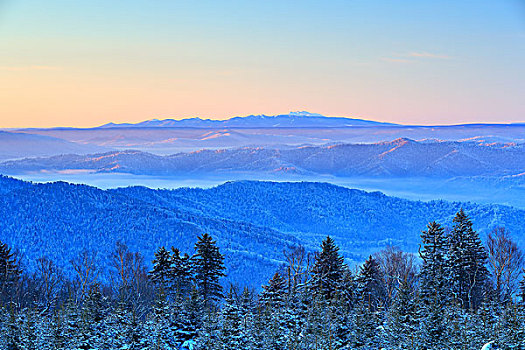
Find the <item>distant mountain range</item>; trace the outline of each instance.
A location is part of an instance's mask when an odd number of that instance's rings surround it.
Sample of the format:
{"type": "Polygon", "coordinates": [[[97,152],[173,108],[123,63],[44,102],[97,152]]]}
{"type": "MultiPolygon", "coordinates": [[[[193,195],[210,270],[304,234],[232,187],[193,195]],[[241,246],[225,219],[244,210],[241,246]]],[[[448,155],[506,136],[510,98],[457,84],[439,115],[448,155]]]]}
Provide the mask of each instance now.
{"type": "Polygon", "coordinates": [[[120,124],[110,123],[100,126],[100,128],[168,128],[182,127],[203,128],[266,128],[285,127],[300,128],[333,127],[337,128],[344,127],[367,126],[392,126],[397,124],[395,124],[343,117],[328,117],[318,114],[303,111],[301,112],[292,112],[285,114],[273,116],[261,115],[251,115],[244,117],[235,117],[225,120],[218,120],[195,118],[191,118],[179,120],[171,119],[163,119],[165,120],[154,119],[134,124],[128,123],[124,123],[120,124]]]}
{"type": "Polygon", "coordinates": [[[466,210],[483,238],[494,226],[505,226],[522,247],[525,243],[525,211],[505,206],[440,201],[420,202],[389,197],[377,192],[369,193],[322,183],[284,183],[247,181],[231,182],[210,189],[186,188],[175,190],[154,190],[143,187],[130,187],[104,191],[90,186],[63,183],[33,184],[0,176],[0,239],[21,252],[24,266],[31,270],[37,258],[46,256],[72,274],[69,261],[85,249],[98,251],[100,266],[104,266],[116,242],[120,240],[136,251],[140,251],[148,264],[153,258],[154,251],[163,245],[169,247],[174,246],[192,254],[197,235],[208,232],[217,240],[222,252],[226,255],[229,281],[258,287],[268,279],[283,261],[283,251],[299,244],[304,245],[308,251],[316,251],[326,234],[332,236],[349,262],[361,262],[371,253],[388,245],[396,245],[410,252],[417,252],[420,232],[429,221],[435,220],[445,225],[451,225],[454,214],[462,207],[466,210]]]}
{"type": "Polygon", "coordinates": [[[99,127],[89,128],[63,128],[6,130],[0,133],[0,160],[16,159],[28,157],[42,157],[67,154],[76,154],[83,155],[101,152],[135,150],[161,155],[168,155],[205,149],[216,149],[250,147],[261,147],[279,149],[301,146],[318,146],[330,143],[374,143],[405,138],[421,141],[425,140],[470,141],[482,144],[493,143],[525,143],[525,124],[476,124],[441,126],[419,126],[401,125],[349,118],[324,116],[306,112],[293,112],[288,114],[273,116],[257,116],[237,117],[222,121],[196,118],[180,120],[152,120],[134,124],[118,124],[110,123],[99,127]]]}
{"type": "Polygon", "coordinates": [[[0,161],[4,159],[16,159],[30,157],[47,156],[59,154],[84,154],[96,152],[104,152],[111,149],[96,145],[90,145],[82,144],[58,138],[53,136],[16,132],[0,131],[0,161]]]}
{"type": "Polygon", "coordinates": [[[480,144],[473,142],[438,142],[432,141],[418,142],[408,139],[398,139],[393,141],[368,144],[339,144],[323,146],[309,146],[280,149],[257,147],[215,150],[207,150],[163,156],[137,151],[122,151],[88,155],[64,155],[45,158],[31,158],[0,163],[0,173],[9,174],[19,174],[41,172],[70,172],[74,171],[128,173],[139,175],[175,175],[231,173],[289,173],[311,175],[397,177],[444,177],[467,176],[510,176],[525,173],[525,145],[480,144]]]}

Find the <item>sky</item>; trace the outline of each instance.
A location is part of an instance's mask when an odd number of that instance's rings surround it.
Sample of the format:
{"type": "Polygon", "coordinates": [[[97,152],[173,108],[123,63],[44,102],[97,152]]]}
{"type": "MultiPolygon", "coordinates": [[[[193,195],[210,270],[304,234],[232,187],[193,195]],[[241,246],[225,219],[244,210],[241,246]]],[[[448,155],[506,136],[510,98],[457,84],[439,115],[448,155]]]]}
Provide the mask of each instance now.
{"type": "Polygon", "coordinates": [[[218,119],[255,114],[272,115],[301,110],[332,116],[345,116],[407,124],[444,124],[525,121],[525,0],[378,1],[374,0],[314,1],[267,0],[263,1],[90,0],[82,1],[0,0],[0,127],[96,126],[110,122],[137,122],[149,119],[198,117],[218,119]]]}

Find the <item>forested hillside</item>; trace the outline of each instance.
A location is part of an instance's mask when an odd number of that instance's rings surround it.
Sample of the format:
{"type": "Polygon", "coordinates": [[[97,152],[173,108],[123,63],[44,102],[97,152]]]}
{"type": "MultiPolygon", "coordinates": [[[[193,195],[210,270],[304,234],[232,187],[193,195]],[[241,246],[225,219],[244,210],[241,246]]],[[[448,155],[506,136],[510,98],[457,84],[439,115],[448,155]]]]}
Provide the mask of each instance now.
{"type": "Polygon", "coordinates": [[[484,245],[467,214],[462,209],[454,216],[452,229],[448,232],[437,222],[429,222],[421,234],[420,263],[413,255],[391,246],[370,256],[356,269],[349,268],[336,242],[328,235],[312,254],[300,247],[284,250],[282,257],[284,262],[267,281],[260,292],[246,286],[232,285],[225,289],[220,281],[225,277],[225,259],[215,240],[206,233],[196,237],[193,254],[182,253],[178,247],[160,247],[155,251],[152,268],[146,269],[142,255],[119,242],[114,246],[106,266],[96,260],[96,252],[85,251],[71,262],[76,274],[69,279],[50,259],[39,259],[37,271],[29,274],[20,264],[18,255],[5,243],[0,243],[0,349],[86,349],[267,350],[331,349],[336,350],[408,349],[427,350],[454,349],[480,349],[486,343],[498,349],[522,349],[525,345],[525,280],[523,276],[525,256],[510,233],[503,228],[493,229],[484,245]],[[97,273],[104,268],[108,268],[110,281],[100,281],[97,273]]]}
{"type": "Polygon", "coordinates": [[[369,254],[389,245],[395,245],[409,252],[417,252],[420,230],[432,219],[451,226],[453,216],[462,207],[468,212],[482,237],[496,226],[504,226],[517,237],[519,244],[524,245],[525,211],[503,206],[438,201],[430,202],[417,202],[320,183],[231,182],[211,189],[154,190],[141,187],[134,187],[103,191],[93,187],[63,183],[33,184],[3,177],[0,180],[0,215],[0,239],[19,251],[28,270],[34,270],[36,259],[46,256],[71,275],[70,261],[86,250],[98,252],[97,258],[104,265],[118,240],[146,257],[151,257],[158,246],[179,247],[182,252],[193,253],[193,243],[197,236],[207,232],[216,237],[220,248],[226,254],[227,281],[250,285],[259,288],[283,261],[282,251],[300,244],[312,252],[328,233],[339,242],[342,254],[350,265],[364,261],[369,254]]]}

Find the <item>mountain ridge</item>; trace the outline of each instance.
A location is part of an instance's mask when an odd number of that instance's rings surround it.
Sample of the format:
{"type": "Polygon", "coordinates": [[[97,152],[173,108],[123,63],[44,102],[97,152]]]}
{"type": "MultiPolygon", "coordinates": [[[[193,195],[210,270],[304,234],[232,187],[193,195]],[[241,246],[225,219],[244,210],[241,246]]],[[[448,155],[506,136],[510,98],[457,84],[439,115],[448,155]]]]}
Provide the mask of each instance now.
{"type": "Polygon", "coordinates": [[[63,182],[35,184],[0,176],[0,214],[4,218],[0,222],[0,240],[19,250],[25,257],[24,263],[30,268],[37,258],[46,256],[66,270],[71,269],[69,261],[85,249],[98,251],[100,260],[105,262],[117,241],[125,242],[133,251],[141,251],[149,265],[155,250],[161,246],[181,248],[183,252],[192,252],[197,235],[208,232],[217,240],[222,252],[226,255],[230,281],[248,284],[258,288],[271,277],[283,259],[282,251],[302,243],[309,251],[316,251],[322,239],[328,235],[332,236],[341,247],[342,254],[352,263],[362,262],[368,254],[392,244],[413,253],[417,251],[420,232],[429,221],[435,220],[450,226],[455,213],[461,208],[466,209],[483,238],[494,226],[505,226],[516,238],[520,245],[525,245],[525,210],[499,205],[483,205],[467,202],[432,201],[428,202],[412,201],[384,195],[379,192],[369,192],[316,182],[231,181],[209,189],[185,188],[174,190],[160,190],[137,186],[107,190],[85,185],[76,185],[63,182]]]}
{"type": "Polygon", "coordinates": [[[412,176],[448,177],[461,176],[509,176],[523,173],[525,161],[525,145],[443,141],[435,142],[420,142],[407,138],[400,138],[392,141],[369,144],[349,144],[339,143],[320,146],[303,146],[280,149],[269,147],[243,147],[230,149],[204,150],[177,153],[163,156],[136,150],[129,150],[83,155],[63,155],[44,158],[32,158],[0,162],[0,172],[12,175],[32,172],[77,171],[128,173],[138,175],[160,175],[230,173],[241,172],[270,173],[282,171],[293,171],[299,174],[309,174],[343,176],[393,176],[397,177],[412,176]]]}
{"type": "Polygon", "coordinates": [[[283,127],[338,127],[361,126],[394,126],[398,124],[345,117],[330,117],[319,114],[302,111],[303,112],[291,112],[287,114],[271,115],[250,115],[242,117],[238,116],[223,120],[209,119],[205,119],[198,117],[179,119],[152,119],[136,123],[108,123],[100,126],[97,128],[159,128],[182,127],[213,128],[236,127],[240,128],[283,127]]]}

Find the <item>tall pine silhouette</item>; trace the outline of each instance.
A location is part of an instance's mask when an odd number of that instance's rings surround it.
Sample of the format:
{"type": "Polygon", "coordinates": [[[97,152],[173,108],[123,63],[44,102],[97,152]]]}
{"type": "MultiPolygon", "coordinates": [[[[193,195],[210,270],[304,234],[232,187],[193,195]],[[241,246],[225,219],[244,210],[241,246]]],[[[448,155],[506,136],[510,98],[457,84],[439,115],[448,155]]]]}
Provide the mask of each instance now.
{"type": "Polygon", "coordinates": [[[222,287],[219,282],[220,277],[225,276],[224,272],[225,268],[224,263],[224,257],[220,252],[215,242],[209,234],[205,233],[200,237],[198,237],[198,241],[195,245],[196,252],[193,258],[194,259],[195,279],[200,292],[206,305],[223,298],[222,287]]]}
{"type": "Polygon", "coordinates": [[[339,254],[339,248],[331,237],[327,236],[321,245],[321,251],[315,255],[315,262],[313,267],[312,286],[314,291],[328,300],[334,297],[335,293],[339,290],[345,272],[346,266],[344,262],[344,258],[339,254]]]}
{"type": "Polygon", "coordinates": [[[462,209],[456,215],[453,220],[454,224],[450,237],[449,250],[450,276],[452,279],[452,290],[457,302],[465,309],[475,310],[481,303],[483,299],[483,291],[488,274],[485,264],[487,260],[487,253],[483,245],[477,232],[473,230],[473,225],[470,219],[462,209]]]}

